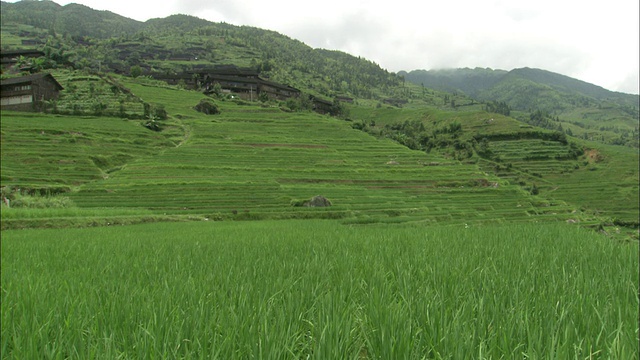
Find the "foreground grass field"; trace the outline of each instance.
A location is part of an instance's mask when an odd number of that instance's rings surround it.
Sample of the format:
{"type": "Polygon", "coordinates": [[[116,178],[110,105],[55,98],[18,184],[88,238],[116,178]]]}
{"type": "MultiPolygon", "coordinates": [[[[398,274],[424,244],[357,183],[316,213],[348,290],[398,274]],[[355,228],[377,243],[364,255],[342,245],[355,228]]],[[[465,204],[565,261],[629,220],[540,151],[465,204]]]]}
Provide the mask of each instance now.
{"type": "Polygon", "coordinates": [[[7,230],[2,232],[2,357],[9,359],[115,358],[324,359],[396,359],[413,358],[458,359],[505,358],[550,359],[587,358],[638,359],[638,242],[614,242],[590,231],[562,224],[452,227],[400,226],[389,225],[345,226],[333,221],[305,221],[164,223],[128,226],[59,230],[7,230]]]}

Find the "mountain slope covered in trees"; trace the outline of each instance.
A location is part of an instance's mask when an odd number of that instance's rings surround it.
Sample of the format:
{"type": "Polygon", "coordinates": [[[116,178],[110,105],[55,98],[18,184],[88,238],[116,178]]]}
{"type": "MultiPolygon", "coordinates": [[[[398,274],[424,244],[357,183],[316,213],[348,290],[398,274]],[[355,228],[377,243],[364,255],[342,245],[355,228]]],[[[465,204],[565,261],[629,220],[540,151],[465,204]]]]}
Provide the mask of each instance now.
{"type": "Polygon", "coordinates": [[[145,74],[179,74],[194,68],[233,64],[240,67],[250,67],[259,71],[262,75],[311,93],[330,97],[339,94],[363,98],[380,98],[402,94],[396,89],[401,83],[400,78],[370,61],[341,52],[312,48],[303,43],[273,31],[246,26],[236,26],[224,23],[214,23],[188,15],[174,15],[161,19],[151,19],[143,23],[104,11],[97,11],[81,5],[73,4],[60,6],[50,1],[22,1],[17,3],[2,2],[3,46],[5,50],[21,46],[20,41],[34,38],[57,51],[64,51],[69,54],[76,68],[102,72],[109,71],[128,74],[132,66],[140,66],[145,74]],[[29,26],[41,31],[25,31],[24,26],[29,26]],[[7,40],[12,36],[16,37],[16,46],[7,40]]]}
{"type": "Polygon", "coordinates": [[[21,1],[14,3],[1,2],[2,11],[0,17],[2,24],[13,23],[19,23],[49,30],[52,33],[62,34],[74,37],[81,37],[86,36],[98,38],[107,38],[116,35],[135,33],[143,27],[143,23],[119,15],[112,12],[95,10],[83,5],[74,3],[62,6],[52,1],[21,1]]]}

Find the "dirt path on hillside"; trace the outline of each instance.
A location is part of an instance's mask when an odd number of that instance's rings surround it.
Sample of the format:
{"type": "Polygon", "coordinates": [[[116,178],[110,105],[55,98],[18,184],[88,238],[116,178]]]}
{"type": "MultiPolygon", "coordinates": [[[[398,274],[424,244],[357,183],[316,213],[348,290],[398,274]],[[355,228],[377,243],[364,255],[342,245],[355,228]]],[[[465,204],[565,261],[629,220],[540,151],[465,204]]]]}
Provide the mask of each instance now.
{"type": "Polygon", "coordinates": [[[189,125],[181,124],[181,128],[182,128],[184,134],[182,139],[176,146],[176,148],[180,147],[190,139],[192,131],[191,130],[191,126],[189,125]]]}

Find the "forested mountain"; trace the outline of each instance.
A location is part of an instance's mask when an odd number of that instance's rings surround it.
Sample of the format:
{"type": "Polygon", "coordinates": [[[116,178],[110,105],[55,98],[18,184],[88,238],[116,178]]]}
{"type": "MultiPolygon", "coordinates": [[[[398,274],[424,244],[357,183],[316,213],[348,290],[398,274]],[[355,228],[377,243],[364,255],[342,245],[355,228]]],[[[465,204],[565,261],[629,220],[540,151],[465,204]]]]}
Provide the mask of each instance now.
{"type": "Polygon", "coordinates": [[[509,72],[502,70],[498,70],[479,68],[472,69],[466,68],[460,69],[422,70],[414,70],[409,72],[403,71],[399,73],[409,81],[430,88],[450,92],[462,92],[469,96],[476,98],[485,90],[490,88],[502,79],[509,72]]]}
{"type": "Polygon", "coordinates": [[[459,91],[479,100],[492,101],[508,101],[509,105],[517,109],[539,108],[541,106],[548,108],[540,110],[556,110],[572,106],[583,105],[587,102],[595,100],[608,101],[627,107],[637,107],[638,101],[638,95],[627,94],[610,91],[595,85],[563,75],[540,69],[522,68],[509,71],[478,68],[473,69],[465,68],[464,69],[424,70],[416,70],[409,72],[400,72],[407,80],[426,87],[450,92],[459,91]],[[546,101],[540,101],[530,92],[538,93],[553,90],[555,99],[551,98],[546,101]],[[520,91],[513,93],[513,86],[531,92],[520,91]],[[582,102],[576,105],[576,100],[582,102]]]}
{"type": "Polygon", "coordinates": [[[74,3],[63,6],[48,0],[41,1],[31,0],[25,0],[14,3],[1,2],[1,18],[2,24],[15,23],[20,23],[48,30],[52,33],[62,34],[74,37],[83,37],[106,38],[116,35],[135,33],[142,28],[143,23],[119,15],[112,12],[94,10],[86,6],[74,3]]]}
{"type": "Polygon", "coordinates": [[[102,72],[109,71],[126,74],[135,66],[139,66],[144,74],[179,74],[192,69],[230,64],[241,67],[250,67],[259,71],[262,76],[299,88],[307,92],[330,97],[339,94],[363,98],[382,98],[392,96],[402,96],[401,90],[397,89],[401,83],[400,78],[370,61],[341,52],[312,48],[303,43],[273,31],[246,26],[236,26],[224,23],[216,23],[185,15],[174,15],[161,19],[151,19],[143,23],[105,11],[97,11],[81,5],[73,4],[62,6],[50,1],[23,1],[16,3],[2,3],[3,50],[24,47],[21,41],[36,38],[48,52],[64,52],[75,68],[102,72]],[[34,29],[25,31],[26,24],[34,29]]]}

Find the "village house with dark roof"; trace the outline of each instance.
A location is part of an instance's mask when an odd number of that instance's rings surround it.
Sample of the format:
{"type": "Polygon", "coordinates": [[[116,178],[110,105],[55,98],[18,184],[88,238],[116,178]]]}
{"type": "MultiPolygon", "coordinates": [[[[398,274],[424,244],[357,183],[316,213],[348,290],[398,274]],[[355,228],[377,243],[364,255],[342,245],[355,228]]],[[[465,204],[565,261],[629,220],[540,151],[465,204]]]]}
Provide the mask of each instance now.
{"type": "Polygon", "coordinates": [[[250,69],[238,68],[234,66],[224,66],[211,69],[200,69],[190,72],[191,76],[196,82],[196,87],[203,89],[205,93],[212,93],[217,83],[223,91],[236,94],[242,99],[251,101],[256,100],[262,95],[266,95],[269,99],[282,100],[300,96],[300,90],[293,87],[261,78],[257,71],[250,69]]]}
{"type": "MultiPolygon", "coordinates": [[[[240,68],[230,65],[211,68],[200,67],[184,73],[176,75],[158,74],[153,77],[175,85],[181,83],[188,88],[202,90],[206,95],[214,92],[216,87],[224,93],[233,94],[244,100],[255,101],[266,95],[269,99],[284,101],[291,98],[297,98],[301,95],[301,91],[293,87],[261,78],[259,72],[248,68],[240,68]]],[[[326,114],[334,110],[334,103],[314,96],[310,96],[313,106],[313,110],[319,113],[326,114]]],[[[352,98],[343,97],[339,100],[346,102],[353,102],[352,98]]]]}
{"type": "Polygon", "coordinates": [[[336,101],[348,103],[354,103],[354,99],[353,98],[341,95],[337,96],[335,98],[336,101]]]}
{"type": "Polygon", "coordinates": [[[0,52],[0,62],[3,67],[12,65],[17,63],[20,57],[31,58],[36,58],[46,55],[42,51],[31,49],[24,49],[22,50],[8,50],[0,52]]]}
{"type": "Polygon", "coordinates": [[[398,107],[400,107],[404,104],[408,104],[408,100],[404,99],[388,98],[383,100],[384,103],[387,104],[398,107]]]}
{"type": "Polygon", "coordinates": [[[312,102],[313,106],[313,110],[321,114],[328,114],[332,112],[334,107],[334,104],[330,101],[311,95],[310,99],[312,102]]]}
{"type": "Polygon", "coordinates": [[[48,100],[57,99],[60,91],[64,89],[50,73],[39,73],[32,75],[5,79],[0,81],[0,99],[1,103],[0,107],[3,109],[25,111],[37,111],[42,108],[43,102],[48,100]]]}

